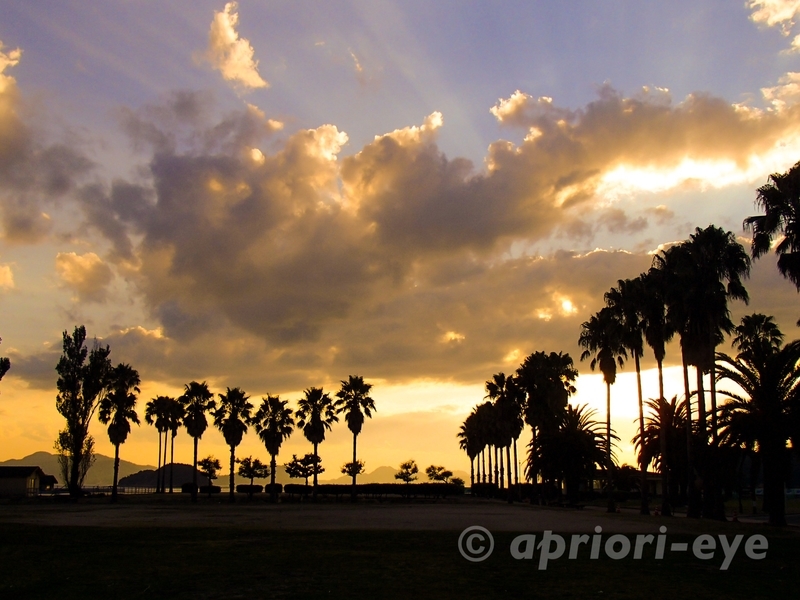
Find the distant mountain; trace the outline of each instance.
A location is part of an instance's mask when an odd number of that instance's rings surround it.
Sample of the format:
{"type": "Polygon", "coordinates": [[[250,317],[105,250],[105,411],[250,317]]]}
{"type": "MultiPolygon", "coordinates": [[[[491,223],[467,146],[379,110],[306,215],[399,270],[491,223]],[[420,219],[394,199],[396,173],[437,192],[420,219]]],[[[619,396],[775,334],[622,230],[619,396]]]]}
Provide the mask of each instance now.
{"type": "MultiPolygon", "coordinates": [[[[59,485],[65,485],[61,474],[57,455],[46,452],[37,452],[20,459],[13,459],[0,462],[0,466],[39,466],[45,474],[52,475],[58,480],[59,485]]],[[[94,465],[90,468],[84,481],[84,486],[100,486],[111,485],[113,481],[114,458],[97,453],[94,465]]],[[[147,469],[155,469],[149,465],[140,465],[120,459],[119,478],[147,469]]]]}

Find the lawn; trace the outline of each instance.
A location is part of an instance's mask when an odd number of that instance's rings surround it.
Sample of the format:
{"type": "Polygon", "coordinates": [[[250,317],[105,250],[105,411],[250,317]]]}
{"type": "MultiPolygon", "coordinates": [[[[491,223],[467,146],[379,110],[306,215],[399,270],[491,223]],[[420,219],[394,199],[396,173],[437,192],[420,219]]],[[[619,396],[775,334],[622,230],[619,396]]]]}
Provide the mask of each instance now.
{"type": "MultiPolygon", "coordinates": [[[[211,527],[160,528],[74,527],[0,523],[0,597],[7,598],[376,598],[519,598],[526,597],[595,598],[787,598],[800,580],[800,536],[753,525],[747,534],[762,532],[771,544],[765,560],[748,560],[740,550],[728,571],[719,571],[721,559],[702,561],[689,554],[669,554],[660,562],[647,552],[642,560],[611,560],[601,553],[599,560],[561,558],[550,563],[546,571],[536,570],[538,555],[531,561],[513,559],[508,551],[514,532],[495,533],[495,552],[483,563],[468,563],[457,550],[458,532],[424,531],[285,531],[211,527]]],[[[670,537],[670,541],[693,541],[686,535],[670,537]]]]}

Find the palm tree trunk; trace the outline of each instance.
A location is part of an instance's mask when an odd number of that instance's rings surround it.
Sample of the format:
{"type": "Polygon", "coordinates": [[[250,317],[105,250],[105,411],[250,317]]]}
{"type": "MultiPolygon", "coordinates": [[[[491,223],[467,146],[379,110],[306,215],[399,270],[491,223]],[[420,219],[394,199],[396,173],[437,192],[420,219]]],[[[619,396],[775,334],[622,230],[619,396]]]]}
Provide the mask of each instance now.
{"type": "Polygon", "coordinates": [[[353,457],[352,462],[353,468],[352,481],[351,500],[355,503],[356,497],[356,477],[355,466],[357,459],[357,434],[354,433],[353,438],[353,457]]]}
{"type": "Polygon", "coordinates": [[[606,449],[607,466],[606,481],[608,496],[607,512],[616,512],[616,508],[613,495],[612,476],[612,469],[613,469],[611,453],[611,426],[610,403],[610,383],[606,380],[607,392],[607,415],[606,440],[607,444],[606,449]]]}
{"type": "Polygon", "coordinates": [[[119,444],[115,444],[115,452],[114,467],[113,480],[111,502],[115,503],[117,502],[118,484],[119,462],[120,462],[119,455],[119,444]]]}
{"type": "Polygon", "coordinates": [[[499,488],[504,490],[505,486],[503,452],[503,447],[496,447],[496,454],[497,462],[499,466],[499,488]]]}
{"type": "Polygon", "coordinates": [[[701,444],[705,445],[707,430],[707,418],[705,402],[705,393],[702,367],[698,366],[696,368],[697,389],[698,401],[698,423],[700,440],[701,444]]]}
{"type": "Polygon", "coordinates": [[[470,485],[471,489],[474,485],[475,481],[474,467],[475,463],[475,457],[470,457],[470,485]]]}
{"type": "Polygon", "coordinates": [[[171,435],[171,440],[170,448],[171,446],[170,455],[170,488],[169,493],[172,494],[173,492],[173,481],[174,459],[174,440],[177,435],[171,435]]]}
{"type": "Polygon", "coordinates": [[[270,498],[273,503],[277,500],[277,495],[275,491],[276,471],[276,455],[272,453],[271,457],[270,468],[270,498]]]}
{"type": "Polygon", "coordinates": [[[492,457],[493,451],[493,447],[490,445],[488,448],[488,452],[487,452],[489,459],[489,482],[490,484],[494,483],[494,482],[492,478],[493,474],[492,457]]]}
{"type": "MultiPolygon", "coordinates": [[[[315,462],[313,469],[313,479],[312,500],[316,503],[317,495],[318,469],[317,467],[318,463],[315,462]]],[[[317,455],[318,447],[318,443],[313,443],[314,454],[315,458],[318,458],[318,453],[317,455]]]]}
{"type": "Polygon", "coordinates": [[[194,448],[193,455],[193,477],[192,498],[192,502],[196,503],[198,499],[197,470],[198,444],[198,438],[194,436],[193,441],[194,448]]]}
{"type": "MultiPolygon", "coordinates": [[[[666,410],[665,414],[659,415],[659,420],[661,424],[661,429],[659,433],[661,458],[661,472],[662,494],[661,514],[664,516],[672,516],[671,506],[669,500],[669,473],[667,455],[667,434],[672,423],[666,424],[666,410]]],[[[666,400],[664,396],[663,361],[658,359],[659,399],[659,410],[665,407],[666,400]]]]}
{"type": "Polygon", "coordinates": [[[711,409],[711,418],[712,440],[714,447],[718,445],[717,414],[716,389],[716,368],[715,361],[712,356],[712,360],[710,364],[710,387],[711,409]]]}
{"type": "Polygon", "coordinates": [[[158,439],[159,443],[158,452],[158,465],[156,474],[157,478],[156,483],[156,493],[161,493],[161,488],[160,484],[161,480],[161,454],[162,436],[162,432],[158,429],[158,439]]]}
{"type": "Polygon", "coordinates": [[[486,483],[486,446],[481,451],[481,483],[486,483]]]}
{"type": "Polygon", "coordinates": [[[514,478],[515,486],[519,486],[518,471],[518,465],[517,446],[517,442],[518,438],[514,438],[514,478]]]}
{"type": "MultiPolygon", "coordinates": [[[[639,418],[640,432],[640,439],[644,444],[644,427],[643,404],[643,398],[641,376],[640,360],[638,352],[634,352],[634,356],[637,382],[639,418]]],[[[640,477],[641,501],[640,514],[645,515],[650,515],[648,501],[647,478],[647,466],[643,459],[640,462],[640,477]]]]}
{"type": "Polygon", "coordinates": [[[167,448],[168,442],[167,437],[169,429],[164,430],[164,444],[163,453],[162,470],[163,472],[161,478],[161,493],[164,493],[166,488],[166,468],[167,448]]]}
{"type": "Polygon", "coordinates": [[[508,503],[513,503],[512,490],[511,467],[511,443],[506,447],[507,476],[507,490],[508,492],[507,497],[508,503]]]}
{"type": "Polygon", "coordinates": [[[682,355],[682,363],[687,416],[686,421],[687,455],[687,517],[696,518],[700,518],[700,504],[695,487],[695,475],[693,454],[692,447],[692,422],[691,397],[689,385],[688,368],[685,351],[681,347],[682,355]]]}
{"type": "Polygon", "coordinates": [[[235,483],[234,476],[235,454],[235,446],[231,445],[230,463],[229,486],[229,500],[231,503],[235,502],[235,483]]]}

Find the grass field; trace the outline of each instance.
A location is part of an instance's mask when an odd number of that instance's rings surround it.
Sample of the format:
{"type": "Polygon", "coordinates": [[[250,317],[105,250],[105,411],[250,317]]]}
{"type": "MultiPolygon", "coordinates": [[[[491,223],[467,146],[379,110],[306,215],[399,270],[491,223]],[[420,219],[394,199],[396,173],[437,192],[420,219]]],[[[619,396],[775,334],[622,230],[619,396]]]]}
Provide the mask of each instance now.
{"type": "MultiPolygon", "coordinates": [[[[537,570],[538,553],[533,560],[514,560],[508,550],[516,532],[495,532],[495,552],[483,563],[470,563],[462,557],[457,548],[459,531],[359,530],[276,530],[238,526],[106,527],[22,524],[0,520],[0,598],[510,598],[549,597],[572,598],[791,598],[800,579],[800,538],[794,530],[780,531],[757,525],[696,523],[697,533],[763,533],[770,542],[766,559],[750,561],[740,548],[729,570],[720,572],[721,554],[708,561],[699,560],[690,553],[667,553],[663,560],[655,560],[651,551],[640,560],[611,560],[602,553],[598,560],[590,560],[585,552],[576,560],[561,558],[550,562],[546,571],[537,570]]],[[[684,541],[691,544],[694,534],[670,535],[669,542],[684,541]]],[[[17,510],[12,506],[0,506],[0,513],[17,510]]]]}

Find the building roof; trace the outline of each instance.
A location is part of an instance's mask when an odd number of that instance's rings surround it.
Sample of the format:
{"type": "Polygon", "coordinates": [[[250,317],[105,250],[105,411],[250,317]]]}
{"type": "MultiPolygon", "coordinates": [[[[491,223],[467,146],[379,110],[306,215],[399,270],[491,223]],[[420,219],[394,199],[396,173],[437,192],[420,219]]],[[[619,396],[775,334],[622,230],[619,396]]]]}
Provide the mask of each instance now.
{"type": "Polygon", "coordinates": [[[46,475],[39,466],[0,466],[0,479],[10,479],[25,478],[37,472],[40,478],[46,475]]]}

